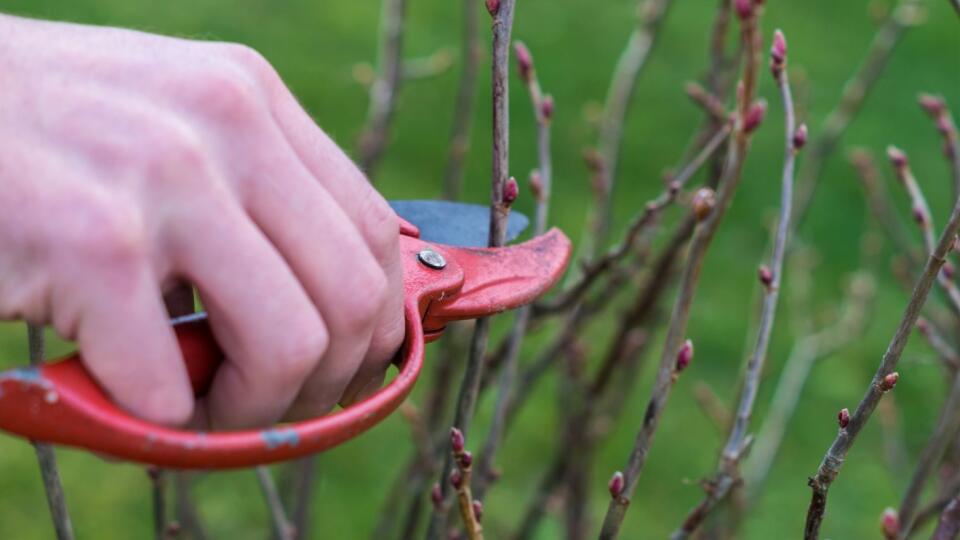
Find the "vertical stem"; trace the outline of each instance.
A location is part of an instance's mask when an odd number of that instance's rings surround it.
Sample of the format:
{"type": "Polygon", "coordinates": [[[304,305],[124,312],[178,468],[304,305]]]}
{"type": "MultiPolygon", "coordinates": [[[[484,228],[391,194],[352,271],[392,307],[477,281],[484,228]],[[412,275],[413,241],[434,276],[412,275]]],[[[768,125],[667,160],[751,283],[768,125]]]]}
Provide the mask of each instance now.
{"type": "MultiPolygon", "coordinates": [[[[70,540],[74,538],[71,522],[67,507],[53,447],[49,444],[40,442],[33,442],[34,447],[41,473],[48,505],[56,536],[58,540],[70,540]]],[[[45,342],[42,325],[27,324],[28,333],[29,355],[31,366],[38,367],[43,363],[45,355],[45,342]]]]}
{"type": "Polygon", "coordinates": [[[271,515],[271,520],[275,537],[279,540],[293,540],[298,533],[293,528],[287,518],[275,484],[269,470],[266,466],[259,466],[255,468],[256,476],[271,515]]]}
{"type": "Polygon", "coordinates": [[[470,132],[472,123],[476,91],[476,80],[482,51],[478,29],[478,2],[474,0],[462,0],[463,18],[461,41],[461,69],[453,121],[450,146],[444,178],[443,195],[446,200],[459,200],[462,185],[464,164],[470,145],[470,132]]]}
{"type": "MultiPolygon", "coordinates": [[[[509,205],[505,203],[503,195],[509,172],[509,52],[515,5],[515,0],[501,0],[492,14],[493,53],[492,58],[492,114],[493,118],[492,143],[491,205],[490,216],[489,243],[491,247],[503,246],[505,239],[509,205]]],[[[482,376],[483,364],[490,328],[490,318],[480,318],[476,322],[468,359],[460,389],[453,427],[457,428],[468,438],[470,424],[473,417],[482,376]]],[[[439,505],[433,514],[427,533],[428,539],[439,539],[445,535],[447,502],[450,494],[450,488],[446,476],[452,465],[452,454],[446,453],[440,479],[441,492],[444,504],[439,505]]]]}
{"type": "Polygon", "coordinates": [[[378,74],[370,90],[370,103],[368,111],[367,125],[360,136],[358,162],[362,170],[372,180],[387,142],[390,124],[395,109],[397,96],[402,79],[402,60],[403,26],[407,0],[383,0],[382,12],[378,74]]]}

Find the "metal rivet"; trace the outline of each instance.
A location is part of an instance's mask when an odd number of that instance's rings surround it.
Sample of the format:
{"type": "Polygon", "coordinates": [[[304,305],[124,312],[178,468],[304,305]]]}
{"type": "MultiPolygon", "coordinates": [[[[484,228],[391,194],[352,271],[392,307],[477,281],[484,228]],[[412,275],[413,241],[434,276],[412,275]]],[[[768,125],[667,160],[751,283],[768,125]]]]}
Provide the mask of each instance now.
{"type": "Polygon", "coordinates": [[[438,270],[443,269],[447,263],[443,256],[437,252],[429,249],[423,249],[418,254],[418,260],[423,264],[430,268],[438,270]]]}

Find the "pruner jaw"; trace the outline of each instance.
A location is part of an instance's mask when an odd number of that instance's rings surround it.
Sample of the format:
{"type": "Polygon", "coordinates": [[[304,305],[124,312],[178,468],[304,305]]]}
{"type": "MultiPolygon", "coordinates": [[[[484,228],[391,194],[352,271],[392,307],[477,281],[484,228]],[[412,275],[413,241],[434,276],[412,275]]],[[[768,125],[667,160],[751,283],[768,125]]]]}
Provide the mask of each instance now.
{"type": "Polygon", "coordinates": [[[456,262],[463,274],[463,282],[457,294],[431,303],[424,317],[424,328],[431,329],[444,327],[449,321],[471,319],[492,315],[530,303],[549,289],[559,280],[567,266],[571,253],[571,242],[562,232],[554,228],[542,235],[520,244],[497,248],[470,248],[443,246],[444,253],[456,262]]]}

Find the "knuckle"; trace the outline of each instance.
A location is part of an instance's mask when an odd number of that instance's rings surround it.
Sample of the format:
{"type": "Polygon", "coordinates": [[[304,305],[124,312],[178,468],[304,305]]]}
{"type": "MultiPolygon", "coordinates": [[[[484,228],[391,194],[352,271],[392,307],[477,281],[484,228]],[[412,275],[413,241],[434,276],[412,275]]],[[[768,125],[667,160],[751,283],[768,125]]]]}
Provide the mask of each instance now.
{"type": "Polygon", "coordinates": [[[208,151],[198,136],[187,128],[182,126],[172,126],[153,137],[143,159],[143,165],[146,170],[148,178],[168,186],[171,182],[180,181],[186,183],[193,187],[197,185],[197,178],[208,166],[208,151]]]}
{"type": "Polygon", "coordinates": [[[222,44],[224,56],[259,83],[269,88],[279,80],[279,76],[274,68],[266,58],[254,48],[243,44],[229,43],[222,44]]]}
{"type": "Polygon", "coordinates": [[[241,122],[254,116],[263,106],[259,91],[253,79],[241,70],[232,65],[228,65],[221,69],[211,69],[204,72],[203,76],[187,87],[187,98],[191,104],[208,116],[226,122],[241,122]]]}
{"type": "Polygon", "coordinates": [[[350,298],[350,308],[341,314],[343,327],[350,332],[363,332],[371,327],[386,303],[389,289],[387,277],[378,266],[371,262],[370,266],[371,270],[358,275],[352,289],[358,293],[350,298]]]}
{"type": "Polygon", "coordinates": [[[278,379],[281,384],[300,383],[315,369],[328,347],[329,337],[326,329],[321,322],[317,325],[299,332],[294,332],[280,345],[276,360],[278,379]]]}
{"type": "Polygon", "coordinates": [[[362,208],[362,233],[375,257],[381,259],[387,256],[391,251],[396,249],[399,237],[399,218],[383,197],[373,189],[368,187],[366,200],[362,208]]]}
{"type": "Polygon", "coordinates": [[[73,227],[64,229],[71,237],[69,242],[83,259],[108,267],[125,270],[144,261],[147,255],[146,229],[143,216],[138,207],[132,203],[119,201],[112,201],[80,205],[75,215],[76,221],[73,227]]]}

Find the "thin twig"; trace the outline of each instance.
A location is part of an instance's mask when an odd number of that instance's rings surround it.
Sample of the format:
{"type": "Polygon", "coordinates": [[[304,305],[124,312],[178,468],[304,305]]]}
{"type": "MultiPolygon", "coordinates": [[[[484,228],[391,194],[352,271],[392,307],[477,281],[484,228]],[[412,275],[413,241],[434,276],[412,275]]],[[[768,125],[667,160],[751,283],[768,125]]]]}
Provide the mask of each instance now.
{"type": "Polygon", "coordinates": [[[265,466],[257,466],[255,469],[257,479],[271,515],[271,521],[275,537],[279,540],[293,540],[298,533],[294,530],[287,517],[271,474],[269,469],[265,466]]]}
{"type": "Polygon", "coordinates": [[[361,133],[358,143],[358,164],[372,181],[385,148],[402,78],[402,53],[404,20],[407,0],[383,0],[380,24],[380,42],[378,74],[370,88],[369,104],[366,123],[361,133]]]}
{"type": "MultiPolygon", "coordinates": [[[[67,507],[53,447],[49,444],[40,442],[34,442],[34,447],[55,532],[58,540],[70,540],[74,538],[71,521],[67,507]]],[[[45,361],[45,349],[44,328],[40,325],[28,324],[27,328],[30,364],[34,367],[38,367],[45,361]]]]}
{"type": "Polygon", "coordinates": [[[943,336],[941,331],[937,329],[934,323],[920,316],[917,322],[916,328],[920,334],[924,336],[930,346],[947,366],[953,368],[960,368],[960,354],[943,336]]]}
{"type": "Polygon", "coordinates": [[[955,237],[960,227],[960,199],[955,204],[949,220],[933,253],[929,257],[922,274],[915,286],[903,315],[870,385],[846,427],[841,429],[822,461],[815,476],[809,479],[812,495],[805,526],[805,538],[809,540],[818,538],[825,510],[830,485],[836,479],[847,453],[871,415],[885,390],[884,378],[892,376],[933,283],[946,260],[946,255],[953,245],[955,237]]]}
{"type": "Polygon", "coordinates": [[[908,257],[911,265],[919,268],[922,263],[916,248],[890,200],[889,194],[885,190],[881,175],[872,155],[866,149],[858,148],[851,151],[848,155],[848,159],[857,171],[866,195],[867,202],[875,219],[885,231],[900,255],[908,257]]]}
{"type": "Polygon", "coordinates": [[[791,227],[794,173],[796,156],[806,139],[806,130],[804,126],[796,127],[794,108],[786,65],[786,40],[778,29],[774,36],[771,62],[775,78],[781,92],[785,117],[785,156],[782,174],[780,213],[774,239],[770,267],[761,267],[760,279],[764,288],[764,295],[755,345],[744,372],[741,394],[735,419],[722,453],[716,476],[707,483],[707,494],[703,501],[689,513],[682,526],[671,535],[672,540],[683,540],[695,531],[710,512],[740,481],[740,462],[749,444],[748,429],[773,328],[780,290],[782,285],[784,260],[791,227]]]}
{"type": "Polygon", "coordinates": [[[461,36],[461,65],[450,140],[450,144],[444,176],[443,189],[444,198],[448,200],[458,200],[462,186],[464,162],[470,146],[470,130],[472,123],[476,91],[476,81],[482,50],[478,29],[478,3],[474,0],[463,0],[462,5],[463,14],[461,36]]]}
{"type": "Polygon", "coordinates": [[[948,445],[960,429],[960,371],[955,376],[947,398],[942,408],[936,427],[927,444],[922,452],[900,505],[899,512],[900,533],[899,538],[904,539],[913,527],[917,510],[923,490],[931,474],[941,462],[948,445]]]}
{"type": "MultiPolygon", "coordinates": [[[[887,151],[898,178],[905,188],[911,200],[913,218],[921,231],[924,245],[928,254],[933,252],[936,240],[934,236],[934,223],[926,200],[910,168],[906,154],[896,147],[890,146],[887,151]]],[[[950,275],[953,271],[952,265],[948,262],[944,264],[944,269],[938,276],[938,283],[947,295],[950,307],[954,313],[960,314],[960,290],[953,281],[950,275]]]]}
{"type": "Polygon", "coordinates": [[[744,482],[748,492],[748,499],[754,499],[759,493],[780,447],[788,424],[793,415],[812,366],[819,360],[831,356],[863,335],[869,315],[870,306],[876,290],[876,285],[871,275],[865,271],[861,271],[853,276],[843,301],[839,319],[824,327],[820,331],[796,341],[790,352],[773,394],[773,401],[755,440],[745,465],[744,482]]]}
{"type": "Polygon", "coordinates": [[[931,538],[933,540],[955,540],[960,532],[960,498],[954,498],[944,509],[939,521],[938,525],[931,538]]]}
{"type": "Polygon", "coordinates": [[[945,100],[941,97],[928,94],[920,94],[919,103],[935,123],[936,128],[943,138],[943,151],[950,165],[953,178],[954,196],[960,196],[960,137],[950,111],[947,106],[945,100]]]}
{"type": "MultiPolygon", "coordinates": [[[[509,174],[509,68],[510,46],[515,4],[515,0],[501,0],[487,2],[492,18],[492,107],[493,113],[492,150],[491,200],[489,243],[492,248],[504,245],[508,214],[512,200],[504,196],[509,174]]],[[[470,351],[460,389],[453,426],[467,436],[476,404],[490,327],[490,318],[481,318],[476,321],[470,351]]],[[[427,539],[436,540],[446,533],[446,504],[435,505],[427,535],[427,539]]],[[[442,500],[444,504],[449,498],[448,483],[440,479],[442,500]]],[[[451,457],[448,453],[440,473],[445,476],[452,466],[451,457]]]]}
{"type": "Polygon", "coordinates": [[[449,480],[452,487],[456,490],[459,509],[469,540],[483,540],[482,527],[480,523],[482,506],[479,501],[474,499],[471,488],[472,468],[473,458],[471,453],[465,449],[465,439],[463,433],[456,428],[451,428],[450,435],[450,453],[456,468],[451,472],[449,480]]]}
{"type": "Polygon", "coordinates": [[[717,151],[730,135],[732,124],[727,122],[711,137],[696,156],[682,168],[680,172],[671,178],[666,187],[657,197],[646,204],[642,213],[633,220],[622,241],[605,255],[597,260],[586,264],[582,273],[575,283],[569,286],[551,300],[535,304],[536,313],[540,315],[566,311],[579,301],[598,279],[634,251],[643,233],[654,224],[659,213],[675,200],[687,183],[717,151]]]}
{"type": "Polygon", "coordinates": [[[916,22],[923,0],[900,0],[897,6],[892,10],[875,35],[863,61],[844,86],[838,103],[829,113],[805,157],[805,163],[797,181],[797,199],[795,204],[797,227],[805,216],[819,182],[824,166],[835,150],[841,138],[862,107],[869,93],[876,84],[895,48],[902,38],[906,30],[916,22]]]}
{"type": "MultiPolygon", "coordinates": [[[[517,42],[515,46],[521,78],[527,86],[537,126],[538,169],[531,174],[531,186],[536,202],[533,232],[535,236],[543,234],[546,229],[552,182],[552,160],[550,148],[550,127],[554,106],[552,97],[543,95],[531,53],[523,43],[517,42]]],[[[494,413],[479,459],[474,491],[479,499],[483,499],[493,476],[494,456],[502,441],[513,397],[521,344],[526,334],[531,315],[531,305],[526,305],[517,310],[508,340],[507,352],[501,367],[494,413]]]]}
{"type": "Polygon", "coordinates": [[[610,229],[614,186],[622,140],[623,129],[639,76],[655,43],[664,17],[672,4],[671,0],[647,0],[637,7],[637,24],[617,62],[605,102],[598,142],[599,166],[597,183],[601,193],[598,207],[594,209],[591,230],[586,231],[581,241],[582,258],[590,260],[604,244],[610,229]]]}
{"type": "Polygon", "coordinates": [[[625,470],[623,490],[617,495],[612,497],[600,535],[602,539],[616,538],[647,457],[651,443],[674,382],[676,370],[676,356],[681,349],[681,342],[685,337],[687,324],[706,253],[739,183],[750,140],[750,127],[748,120],[756,116],[754,100],[760,56],[760,36],[758,26],[759,6],[755,6],[742,18],[741,33],[745,49],[746,59],[735,134],[737,139],[730,146],[724,172],[718,186],[715,207],[704,216],[696,228],[682,276],[680,288],[669,325],[657,376],[643,420],[625,470]]]}
{"type": "Polygon", "coordinates": [[[173,475],[173,479],[177,521],[180,525],[183,531],[193,540],[206,540],[207,536],[201,521],[194,505],[191,499],[191,473],[183,471],[176,471],[173,475]]]}

